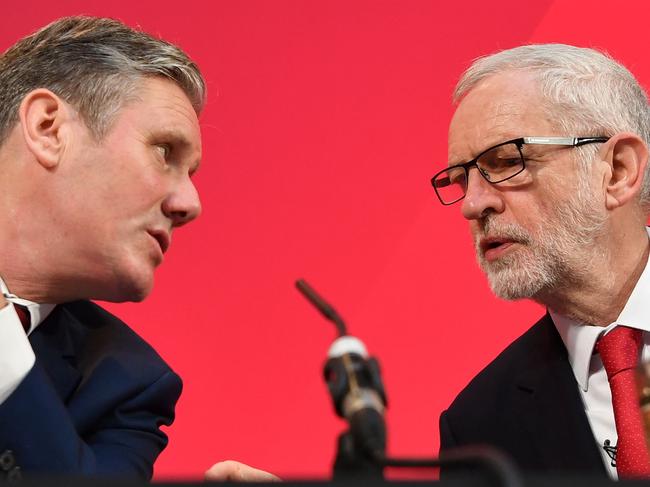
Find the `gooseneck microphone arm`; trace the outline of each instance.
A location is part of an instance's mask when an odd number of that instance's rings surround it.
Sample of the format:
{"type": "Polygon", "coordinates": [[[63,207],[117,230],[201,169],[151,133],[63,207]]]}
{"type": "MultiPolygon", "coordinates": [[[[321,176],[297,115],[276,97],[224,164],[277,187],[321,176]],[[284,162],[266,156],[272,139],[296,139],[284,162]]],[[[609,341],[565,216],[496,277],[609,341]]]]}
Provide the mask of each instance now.
{"type": "Polygon", "coordinates": [[[342,319],[335,309],[330,305],[320,296],[317,293],[305,280],[300,279],[295,282],[297,288],[309,302],[313,304],[316,309],[318,309],[325,318],[336,326],[340,338],[341,337],[347,335],[347,331],[346,326],[342,319]]]}
{"type": "MultiPolygon", "coordinates": [[[[385,456],[386,434],[384,412],[387,402],[378,362],[375,358],[369,357],[364,344],[356,338],[348,335],[346,326],[339,314],[304,279],[295,282],[298,289],[320,312],[325,318],[336,326],[339,335],[330,348],[324,372],[324,376],[337,414],[348,421],[351,441],[340,441],[337,462],[343,456],[342,472],[351,465],[357,475],[365,468],[381,473],[384,467],[403,467],[432,468],[447,467],[451,470],[473,467],[483,468],[487,472],[491,472],[498,484],[507,487],[519,487],[523,485],[517,469],[503,454],[491,447],[461,447],[452,449],[437,458],[398,458],[385,456]]],[[[338,468],[335,464],[335,477],[338,468]]]]}

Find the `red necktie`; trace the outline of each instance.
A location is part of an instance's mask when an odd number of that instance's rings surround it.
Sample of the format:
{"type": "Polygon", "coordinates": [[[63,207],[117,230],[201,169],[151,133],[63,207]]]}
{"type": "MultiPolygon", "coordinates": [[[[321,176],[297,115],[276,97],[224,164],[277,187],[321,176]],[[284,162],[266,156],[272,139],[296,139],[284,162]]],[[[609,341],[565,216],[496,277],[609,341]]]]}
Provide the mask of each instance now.
{"type": "Polygon", "coordinates": [[[619,478],[650,477],[650,454],[647,447],[635,378],[635,370],[638,364],[640,351],[642,344],[642,332],[628,327],[618,326],[598,340],[596,347],[607,373],[612,395],[612,401],[618,438],[616,458],[616,466],[619,478]]]}
{"type": "Polygon", "coordinates": [[[27,334],[31,328],[31,322],[29,310],[25,306],[14,304],[14,307],[24,329],[27,334]]]}

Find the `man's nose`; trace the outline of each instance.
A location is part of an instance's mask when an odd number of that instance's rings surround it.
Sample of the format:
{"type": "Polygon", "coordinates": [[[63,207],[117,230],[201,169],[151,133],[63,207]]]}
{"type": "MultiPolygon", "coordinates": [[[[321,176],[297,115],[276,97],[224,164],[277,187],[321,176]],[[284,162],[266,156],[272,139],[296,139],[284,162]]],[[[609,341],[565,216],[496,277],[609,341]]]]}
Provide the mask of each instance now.
{"type": "Polygon", "coordinates": [[[191,179],[187,176],[167,197],[163,203],[163,212],[172,222],[172,227],[178,227],[190,222],[200,215],[202,209],[198,192],[191,179]]]}
{"type": "Polygon", "coordinates": [[[505,205],[501,191],[492,184],[485,180],[479,173],[479,168],[473,168],[468,171],[468,179],[465,197],[462,201],[461,210],[464,217],[469,220],[473,220],[481,218],[485,216],[489,213],[500,213],[504,211],[505,205]]]}

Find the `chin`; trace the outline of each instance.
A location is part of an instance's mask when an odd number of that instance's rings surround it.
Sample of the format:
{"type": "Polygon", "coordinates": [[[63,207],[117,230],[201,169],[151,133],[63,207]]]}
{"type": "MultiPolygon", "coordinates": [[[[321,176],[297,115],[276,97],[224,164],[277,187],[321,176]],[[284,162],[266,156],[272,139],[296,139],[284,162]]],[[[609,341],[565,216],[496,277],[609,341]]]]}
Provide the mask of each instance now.
{"type": "Polygon", "coordinates": [[[148,297],[151,292],[152,287],[146,289],[139,289],[132,291],[129,295],[125,297],[124,301],[135,302],[141,302],[148,297]]]}
{"type": "Polygon", "coordinates": [[[504,300],[513,301],[523,299],[534,299],[543,291],[556,285],[557,281],[555,273],[550,269],[543,265],[538,265],[520,266],[512,265],[509,267],[503,267],[499,269],[493,269],[485,270],[491,289],[495,295],[504,300]]]}
{"type": "Polygon", "coordinates": [[[123,295],[125,296],[125,301],[140,302],[144,300],[151,292],[153,288],[153,278],[144,282],[135,282],[125,288],[123,295]]]}
{"type": "Polygon", "coordinates": [[[102,299],[112,302],[141,302],[150,294],[153,288],[154,280],[152,270],[144,270],[140,269],[140,272],[132,272],[135,270],[131,268],[131,272],[126,272],[118,274],[114,276],[114,285],[111,286],[110,297],[102,299]]]}

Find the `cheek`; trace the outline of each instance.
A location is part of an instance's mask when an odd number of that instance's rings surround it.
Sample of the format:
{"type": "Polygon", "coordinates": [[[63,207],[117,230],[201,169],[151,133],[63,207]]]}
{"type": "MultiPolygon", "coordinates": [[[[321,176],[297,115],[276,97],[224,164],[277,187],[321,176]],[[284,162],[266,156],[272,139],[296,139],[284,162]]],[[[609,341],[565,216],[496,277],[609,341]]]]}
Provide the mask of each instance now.
{"type": "Polygon", "coordinates": [[[116,174],[112,184],[105,188],[103,204],[113,213],[127,217],[139,214],[146,211],[150,211],[153,207],[160,204],[167,193],[171,178],[169,174],[163,171],[159,167],[152,165],[140,165],[139,169],[133,167],[116,174]]]}
{"type": "Polygon", "coordinates": [[[524,207],[523,218],[543,226],[544,221],[556,215],[558,206],[566,204],[572,192],[575,191],[567,180],[547,174],[543,177],[538,179],[527,195],[527,205],[524,207]]]}

